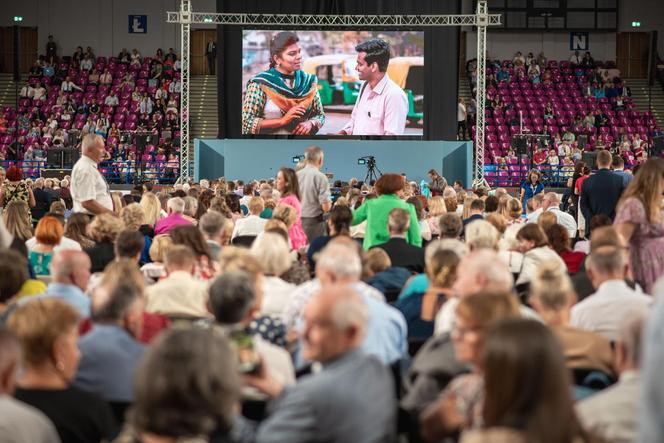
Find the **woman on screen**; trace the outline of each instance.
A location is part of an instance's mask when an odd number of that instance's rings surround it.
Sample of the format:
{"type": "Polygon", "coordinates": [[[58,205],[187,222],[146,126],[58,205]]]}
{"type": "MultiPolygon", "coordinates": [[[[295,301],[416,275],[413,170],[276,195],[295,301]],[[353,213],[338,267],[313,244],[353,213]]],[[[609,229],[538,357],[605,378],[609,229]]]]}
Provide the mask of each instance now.
{"type": "Polygon", "coordinates": [[[308,74],[301,70],[302,59],[298,36],[293,32],[285,31],[277,34],[270,40],[270,68],[254,76],[248,83],[242,109],[242,134],[280,134],[311,135],[316,134],[323,125],[325,120],[324,112],[318,90],[316,75],[308,74]]]}

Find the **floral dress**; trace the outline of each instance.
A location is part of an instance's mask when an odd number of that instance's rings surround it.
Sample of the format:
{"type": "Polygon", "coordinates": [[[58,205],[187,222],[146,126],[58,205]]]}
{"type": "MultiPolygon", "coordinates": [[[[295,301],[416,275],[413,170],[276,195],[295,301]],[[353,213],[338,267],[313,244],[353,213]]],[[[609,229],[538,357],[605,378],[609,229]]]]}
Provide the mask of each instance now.
{"type": "Polygon", "coordinates": [[[645,208],[641,201],[636,198],[627,198],[619,208],[615,220],[614,224],[630,223],[636,226],[629,242],[631,265],[635,281],[639,283],[648,294],[652,294],[653,287],[658,278],[664,275],[664,211],[658,222],[650,223],[646,215],[645,208]]]}

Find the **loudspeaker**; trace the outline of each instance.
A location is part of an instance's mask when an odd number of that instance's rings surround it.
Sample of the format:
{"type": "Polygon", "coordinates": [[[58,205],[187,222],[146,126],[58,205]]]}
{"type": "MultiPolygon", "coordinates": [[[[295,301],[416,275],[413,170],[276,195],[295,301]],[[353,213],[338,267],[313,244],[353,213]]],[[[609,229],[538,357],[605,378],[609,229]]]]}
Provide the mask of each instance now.
{"type": "Polygon", "coordinates": [[[44,178],[57,178],[60,180],[65,179],[63,178],[67,175],[71,175],[71,173],[72,169],[44,169],[40,175],[44,178]]]}
{"type": "Polygon", "coordinates": [[[59,167],[61,167],[62,155],[61,157],[62,150],[58,148],[50,148],[47,152],[47,157],[46,161],[48,166],[53,165],[59,167]]]}
{"type": "Polygon", "coordinates": [[[518,156],[527,155],[527,137],[523,136],[513,136],[511,139],[511,146],[516,152],[518,156]]]}
{"type": "Polygon", "coordinates": [[[76,163],[79,159],[80,157],[80,153],[78,149],[64,149],[63,152],[63,161],[65,165],[72,165],[76,163]]]}
{"type": "Polygon", "coordinates": [[[587,164],[585,165],[592,170],[594,170],[596,166],[596,164],[597,152],[583,152],[582,155],[582,161],[587,164]]]}
{"type": "Polygon", "coordinates": [[[657,137],[652,137],[652,156],[661,157],[664,150],[664,136],[655,136],[657,137]]]}

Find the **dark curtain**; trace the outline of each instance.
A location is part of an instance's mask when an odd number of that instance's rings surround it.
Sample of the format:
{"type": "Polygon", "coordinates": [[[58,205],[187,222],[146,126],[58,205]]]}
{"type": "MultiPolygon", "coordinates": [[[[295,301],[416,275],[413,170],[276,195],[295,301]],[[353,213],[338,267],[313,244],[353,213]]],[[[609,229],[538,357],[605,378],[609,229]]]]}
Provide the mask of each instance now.
{"type": "MultiPolygon", "coordinates": [[[[402,30],[423,30],[425,34],[424,125],[424,140],[455,140],[458,84],[459,27],[432,27],[414,28],[410,27],[402,30]]],[[[366,15],[413,14],[459,14],[461,0],[251,0],[217,0],[217,12],[228,13],[300,14],[361,14],[366,15]]],[[[219,138],[242,138],[241,124],[242,88],[241,82],[242,50],[242,26],[223,25],[218,27],[217,59],[218,67],[219,138]]],[[[399,28],[383,28],[398,32],[399,28]]],[[[246,29],[257,29],[256,25],[246,29]]]]}

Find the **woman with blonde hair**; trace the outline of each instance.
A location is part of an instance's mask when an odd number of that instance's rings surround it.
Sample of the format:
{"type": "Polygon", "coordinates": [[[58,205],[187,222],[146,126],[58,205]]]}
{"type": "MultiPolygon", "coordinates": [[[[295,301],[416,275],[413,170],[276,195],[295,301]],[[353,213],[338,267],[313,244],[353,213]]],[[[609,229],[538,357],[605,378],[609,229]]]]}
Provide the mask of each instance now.
{"type": "Polygon", "coordinates": [[[250,251],[251,255],[261,262],[264,276],[262,280],[262,284],[264,297],[261,307],[261,313],[265,315],[280,316],[287,306],[291,296],[296,286],[281,279],[281,275],[288,271],[293,263],[291,258],[288,244],[279,234],[270,232],[265,232],[253,242],[250,251]]]}
{"type": "Polygon", "coordinates": [[[427,205],[428,209],[426,220],[429,225],[433,238],[438,238],[440,234],[439,223],[439,219],[441,215],[447,213],[447,208],[443,196],[435,196],[428,199],[427,205]]]}
{"type": "Polygon", "coordinates": [[[521,223],[525,220],[522,217],[523,209],[520,200],[513,197],[507,196],[504,198],[500,199],[498,212],[506,218],[508,225],[517,224],[521,223]]]}
{"type": "Polygon", "coordinates": [[[165,276],[165,271],[164,262],[167,251],[173,243],[171,237],[167,234],[163,234],[155,236],[149,249],[149,253],[151,262],[145,264],[141,267],[141,271],[145,277],[153,281],[156,281],[165,276]]]}
{"type": "Polygon", "coordinates": [[[617,207],[615,225],[628,243],[631,263],[635,280],[644,288],[646,293],[651,294],[656,280],[664,274],[664,218],[662,207],[662,195],[664,191],[664,158],[652,158],[640,167],[636,175],[622,195],[617,207]]]}
{"type": "Polygon", "coordinates": [[[470,217],[471,213],[471,203],[478,198],[476,195],[471,193],[471,194],[465,197],[463,202],[463,206],[462,219],[465,220],[470,217]]]}
{"type": "Polygon", "coordinates": [[[26,241],[32,237],[32,230],[30,212],[28,203],[22,200],[13,200],[4,209],[2,216],[8,232],[16,239],[22,242],[26,241]]]}
{"type": "Polygon", "coordinates": [[[393,306],[403,313],[407,323],[409,340],[415,339],[423,341],[432,336],[434,332],[434,321],[437,313],[446,301],[453,296],[452,287],[456,279],[457,268],[461,259],[454,251],[446,249],[440,249],[426,256],[427,260],[425,264],[429,285],[425,292],[412,294],[407,297],[399,299],[393,306]]]}
{"type": "Polygon", "coordinates": [[[115,259],[114,244],[117,237],[124,228],[124,222],[119,218],[109,213],[106,213],[95,216],[89,227],[89,232],[91,239],[96,243],[90,248],[84,250],[90,256],[91,262],[91,272],[103,272],[106,266],[115,259]]]}
{"type": "Polygon", "coordinates": [[[116,191],[110,193],[113,204],[113,211],[116,215],[120,215],[121,210],[124,206],[122,198],[122,193],[116,191]]]}
{"type": "Polygon", "coordinates": [[[147,192],[142,195],[141,200],[139,204],[143,208],[144,214],[144,223],[152,227],[154,227],[161,218],[161,206],[160,202],[158,198],[153,192],[147,192]]]}

